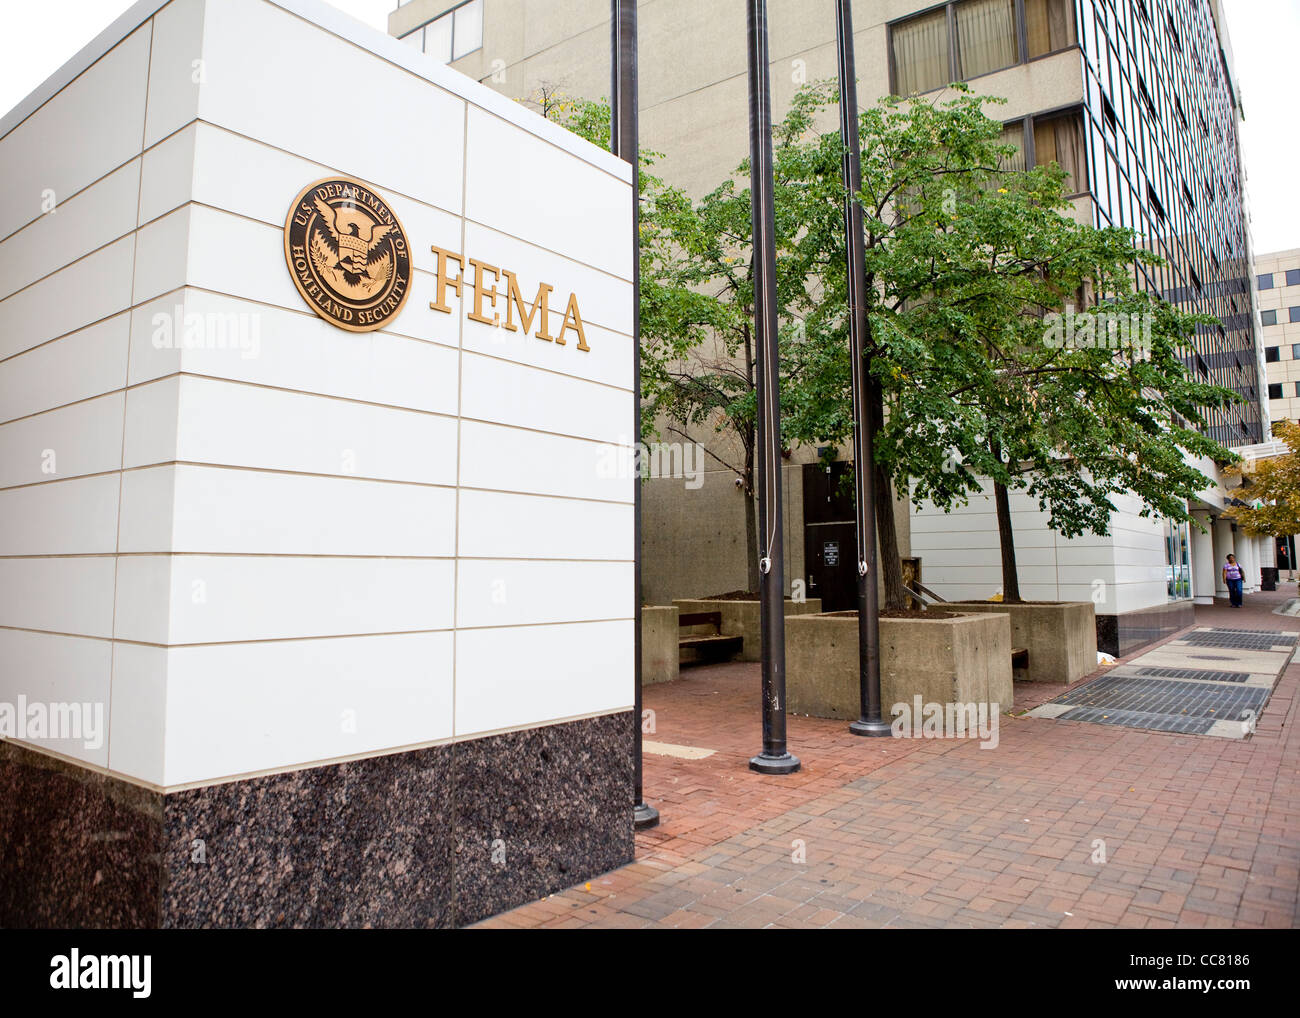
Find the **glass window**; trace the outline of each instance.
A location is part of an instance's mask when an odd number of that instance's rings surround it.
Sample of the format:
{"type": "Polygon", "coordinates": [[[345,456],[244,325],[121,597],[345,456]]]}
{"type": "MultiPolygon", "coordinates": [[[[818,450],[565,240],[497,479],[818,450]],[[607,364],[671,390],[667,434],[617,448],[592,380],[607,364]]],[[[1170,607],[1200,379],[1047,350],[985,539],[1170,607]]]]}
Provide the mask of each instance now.
{"type": "Polygon", "coordinates": [[[1016,147],[1016,152],[1008,156],[1004,156],[999,167],[1004,171],[1019,172],[1026,169],[1026,160],[1024,148],[1024,121],[1016,121],[1004,126],[999,143],[1016,147]]]}
{"type": "Polygon", "coordinates": [[[441,63],[449,63],[452,58],[452,36],[453,18],[452,14],[446,14],[426,26],[425,33],[425,53],[432,56],[441,63]]]}
{"type": "Polygon", "coordinates": [[[1267,310],[1261,312],[1261,321],[1264,326],[1277,325],[1278,315],[1277,310],[1267,310]]]}
{"type": "Polygon", "coordinates": [[[956,7],[956,22],[959,76],[964,80],[1016,64],[1019,60],[1018,37],[1013,0],[967,0],[956,7]]]}
{"type": "Polygon", "coordinates": [[[1265,361],[1269,363],[1280,361],[1280,347],[1265,347],[1265,361]]]}
{"type": "Polygon", "coordinates": [[[1300,323],[1300,306],[1293,306],[1288,309],[1288,318],[1290,323],[1300,323]]]}
{"type": "Polygon", "coordinates": [[[482,47],[483,17],[482,0],[471,0],[454,10],[454,46],[453,59],[458,59],[482,47]]]}
{"type": "Polygon", "coordinates": [[[941,9],[930,14],[909,20],[892,28],[892,42],[897,94],[904,95],[929,91],[949,84],[947,10],[941,9]]]}
{"type": "Polygon", "coordinates": [[[1065,188],[1067,194],[1078,194],[1087,190],[1086,151],[1084,138],[1082,113],[1077,112],[1034,121],[1035,160],[1038,165],[1059,164],[1067,173],[1065,188]]]}
{"type": "Polygon", "coordinates": [[[1074,0],[1025,0],[1024,6],[1028,49],[1028,56],[1032,58],[1061,50],[1077,44],[1074,0]]]}
{"type": "Polygon", "coordinates": [[[1296,360],[1300,360],[1300,344],[1292,344],[1292,359],[1296,360]]]}
{"type": "Polygon", "coordinates": [[[1300,285],[1300,269],[1286,270],[1286,286],[1295,286],[1300,285]]]}
{"type": "Polygon", "coordinates": [[[1300,382],[1296,382],[1296,396],[1300,398],[1300,382]]]}
{"type": "Polygon", "coordinates": [[[1267,290],[1274,288],[1273,273],[1266,273],[1257,275],[1257,287],[1261,290],[1267,290]]]}
{"type": "Polygon", "coordinates": [[[421,27],[413,32],[401,37],[400,41],[418,50],[422,49],[424,31],[421,27]]]}
{"type": "Polygon", "coordinates": [[[1283,398],[1283,383],[1271,383],[1268,387],[1268,394],[1270,399],[1278,399],[1283,398]]]}

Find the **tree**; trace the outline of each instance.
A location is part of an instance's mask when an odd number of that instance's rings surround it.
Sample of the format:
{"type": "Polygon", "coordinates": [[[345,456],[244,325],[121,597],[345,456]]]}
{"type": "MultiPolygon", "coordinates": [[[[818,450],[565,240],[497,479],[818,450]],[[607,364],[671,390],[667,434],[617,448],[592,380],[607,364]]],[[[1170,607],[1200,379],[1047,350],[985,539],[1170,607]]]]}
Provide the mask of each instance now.
{"type": "Polygon", "coordinates": [[[1242,478],[1242,494],[1250,498],[1250,504],[1230,507],[1222,514],[1232,519],[1250,536],[1264,535],[1282,537],[1300,533],[1300,423],[1284,420],[1273,423],[1273,436],[1286,444],[1287,451],[1277,456],[1257,460],[1247,475],[1244,466],[1229,467],[1229,471],[1242,478]]]}

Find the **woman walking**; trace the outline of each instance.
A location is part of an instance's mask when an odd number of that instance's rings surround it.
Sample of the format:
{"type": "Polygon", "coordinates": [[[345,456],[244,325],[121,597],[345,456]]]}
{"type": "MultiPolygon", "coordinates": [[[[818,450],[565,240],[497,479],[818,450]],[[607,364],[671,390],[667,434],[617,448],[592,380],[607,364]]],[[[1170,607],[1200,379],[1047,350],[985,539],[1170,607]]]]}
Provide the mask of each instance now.
{"type": "Polygon", "coordinates": [[[1237,608],[1242,607],[1242,600],[1243,574],[1234,554],[1228,554],[1223,570],[1223,577],[1229,592],[1231,606],[1237,608]]]}

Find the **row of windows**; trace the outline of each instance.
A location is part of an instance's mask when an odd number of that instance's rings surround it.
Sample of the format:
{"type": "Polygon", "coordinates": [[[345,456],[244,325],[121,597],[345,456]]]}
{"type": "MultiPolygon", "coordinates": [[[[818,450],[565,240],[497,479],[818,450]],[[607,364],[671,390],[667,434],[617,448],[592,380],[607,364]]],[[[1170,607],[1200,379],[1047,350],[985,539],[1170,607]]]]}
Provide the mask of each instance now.
{"type": "MultiPolygon", "coordinates": [[[[1280,311],[1273,309],[1261,311],[1261,321],[1264,326],[1270,326],[1278,324],[1280,311]]],[[[1287,321],[1293,324],[1300,323],[1300,306],[1293,306],[1285,310],[1288,316],[1287,321]]]]}
{"type": "MultiPolygon", "coordinates": [[[[1280,355],[1281,347],[1275,346],[1269,346],[1264,348],[1265,360],[1268,363],[1275,363],[1280,361],[1280,355]]],[[[1292,359],[1300,361],[1300,343],[1291,345],[1292,359]]]]}
{"type": "Polygon", "coordinates": [[[1285,284],[1276,281],[1275,277],[1284,275],[1281,273],[1264,273],[1257,276],[1258,289],[1267,290],[1283,285],[1290,287],[1300,285],[1300,269],[1285,270],[1285,284]]]}
{"type": "Polygon", "coordinates": [[[402,41],[444,63],[459,59],[482,47],[483,23],[483,0],[467,0],[426,23],[412,32],[400,37],[402,41]]]}
{"type": "MultiPolygon", "coordinates": [[[[1268,395],[1269,399],[1280,399],[1285,398],[1284,386],[1292,383],[1270,383],[1268,386],[1268,395]]],[[[1295,396],[1300,398],[1300,382],[1295,382],[1295,396]]]]}
{"type": "Polygon", "coordinates": [[[1077,43],[1074,0],[955,0],[933,11],[893,24],[890,33],[894,93],[901,95],[926,92],[959,80],[963,81],[1072,47],[1077,43]]]}

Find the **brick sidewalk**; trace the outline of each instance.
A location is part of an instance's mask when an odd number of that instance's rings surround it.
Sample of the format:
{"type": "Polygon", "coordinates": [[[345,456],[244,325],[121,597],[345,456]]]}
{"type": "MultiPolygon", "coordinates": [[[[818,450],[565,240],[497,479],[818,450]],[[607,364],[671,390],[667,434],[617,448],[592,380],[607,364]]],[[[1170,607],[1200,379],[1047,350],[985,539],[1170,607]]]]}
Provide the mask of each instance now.
{"type": "MultiPolygon", "coordinates": [[[[983,751],[975,741],[869,740],[851,736],[842,722],[790,717],[789,748],[804,761],[801,773],[786,777],[763,777],[747,770],[747,759],[759,750],[758,664],[735,663],[684,671],[679,682],[646,688],[646,707],[656,712],[656,741],[717,751],[701,761],[645,755],[645,795],[664,817],[660,827],[637,835],[637,862],[578,887],[493,918],[481,925],[504,927],[1045,927],[1295,926],[1300,878],[1300,742],[1294,724],[1300,665],[1287,666],[1251,738],[1241,741],[1160,733],[1085,723],[1003,717],[998,748],[983,751]]],[[[1197,609],[1197,625],[1300,631],[1300,620],[1271,613],[1295,588],[1284,593],[1252,595],[1240,611],[1219,605],[1197,609]]],[[[1049,699],[1066,687],[1016,684],[1016,712],[1049,699]]]]}

